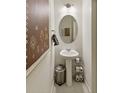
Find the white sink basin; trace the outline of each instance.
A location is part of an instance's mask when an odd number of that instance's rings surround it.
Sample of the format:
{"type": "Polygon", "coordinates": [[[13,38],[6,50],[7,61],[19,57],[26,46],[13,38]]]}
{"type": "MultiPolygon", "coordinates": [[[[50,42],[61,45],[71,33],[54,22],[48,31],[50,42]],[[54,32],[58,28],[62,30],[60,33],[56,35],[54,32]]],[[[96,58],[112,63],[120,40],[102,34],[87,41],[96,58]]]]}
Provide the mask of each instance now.
{"type": "Polygon", "coordinates": [[[75,50],[71,49],[64,49],[60,51],[60,56],[61,54],[62,58],[63,56],[66,62],[66,82],[67,86],[72,86],[72,60],[80,54],[75,50]]]}
{"type": "Polygon", "coordinates": [[[76,50],[70,49],[63,49],[62,51],[61,49],[60,55],[66,58],[68,58],[72,59],[78,56],[79,54],[76,50]]]}

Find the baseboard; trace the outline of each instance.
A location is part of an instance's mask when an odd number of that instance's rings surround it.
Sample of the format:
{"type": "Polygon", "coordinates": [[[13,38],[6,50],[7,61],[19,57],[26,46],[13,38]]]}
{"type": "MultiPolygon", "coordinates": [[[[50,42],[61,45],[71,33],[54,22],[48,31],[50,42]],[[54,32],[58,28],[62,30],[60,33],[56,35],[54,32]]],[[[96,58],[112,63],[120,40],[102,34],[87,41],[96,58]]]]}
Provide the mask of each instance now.
{"type": "MultiPolygon", "coordinates": [[[[90,88],[87,80],[85,75],[85,71],[84,74],[84,83],[88,91],[88,93],[92,93],[91,90],[91,88],[90,88]]],[[[84,71],[85,69],[87,72],[87,69],[85,65],[83,64],[84,71]]]]}
{"type": "Polygon", "coordinates": [[[56,93],[56,87],[54,85],[54,79],[52,82],[51,89],[50,93],[56,93]]]}
{"type": "Polygon", "coordinates": [[[89,93],[91,93],[91,88],[90,88],[86,79],[85,77],[84,79],[84,84],[86,85],[88,92],[89,93]]]}

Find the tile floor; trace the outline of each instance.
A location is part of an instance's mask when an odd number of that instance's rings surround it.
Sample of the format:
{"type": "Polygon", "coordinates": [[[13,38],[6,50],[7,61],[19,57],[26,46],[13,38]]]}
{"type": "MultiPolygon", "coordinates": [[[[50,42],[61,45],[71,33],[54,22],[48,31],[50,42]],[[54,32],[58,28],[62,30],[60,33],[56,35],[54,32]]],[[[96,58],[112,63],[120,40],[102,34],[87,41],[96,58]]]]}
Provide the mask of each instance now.
{"type": "Polygon", "coordinates": [[[55,85],[56,89],[56,93],[87,93],[85,92],[84,92],[82,83],[74,82],[73,81],[73,85],[70,87],[67,86],[66,83],[60,86],[59,87],[56,83],[55,85]]]}

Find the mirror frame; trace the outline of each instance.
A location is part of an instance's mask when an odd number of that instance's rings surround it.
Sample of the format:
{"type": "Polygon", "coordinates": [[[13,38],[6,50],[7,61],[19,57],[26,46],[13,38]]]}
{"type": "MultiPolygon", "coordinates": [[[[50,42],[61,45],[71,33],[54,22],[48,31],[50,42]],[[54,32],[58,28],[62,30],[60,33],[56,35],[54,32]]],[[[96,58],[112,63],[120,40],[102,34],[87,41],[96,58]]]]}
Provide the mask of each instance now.
{"type": "MultiPolygon", "coordinates": [[[[59,23],[59,33],[61,39],[63,43],[69,44],[73,43],[76,39],[78,35],[78,25],[77,21],[75,17],[71,15],[66,15],[62,17],[59,23]],[[65,42],[62,38],[62,33],[60,31],[61,31],[60,27],[62,23],[62,20],[67,16],[68,16],[72,17],[76,24],[76,37],[70,42],[65,42]]],[[[66,33],[67,37],[69,34],[70,33],[66,33]]],[[[67,28],[66,30],[68,30],[67,28]]]]}

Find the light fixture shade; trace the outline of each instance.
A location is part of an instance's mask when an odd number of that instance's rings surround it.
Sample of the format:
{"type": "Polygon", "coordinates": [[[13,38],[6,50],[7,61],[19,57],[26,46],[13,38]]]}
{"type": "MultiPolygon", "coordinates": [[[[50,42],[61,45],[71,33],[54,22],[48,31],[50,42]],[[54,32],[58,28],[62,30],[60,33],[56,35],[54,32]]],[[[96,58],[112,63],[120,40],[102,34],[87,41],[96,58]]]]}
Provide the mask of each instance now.
{"type": "Polygon", "coordinates": [[[71,6],[71,4],[68,3],[64,5],[67,7],[68,8],[72,7],[71,6]]]}

